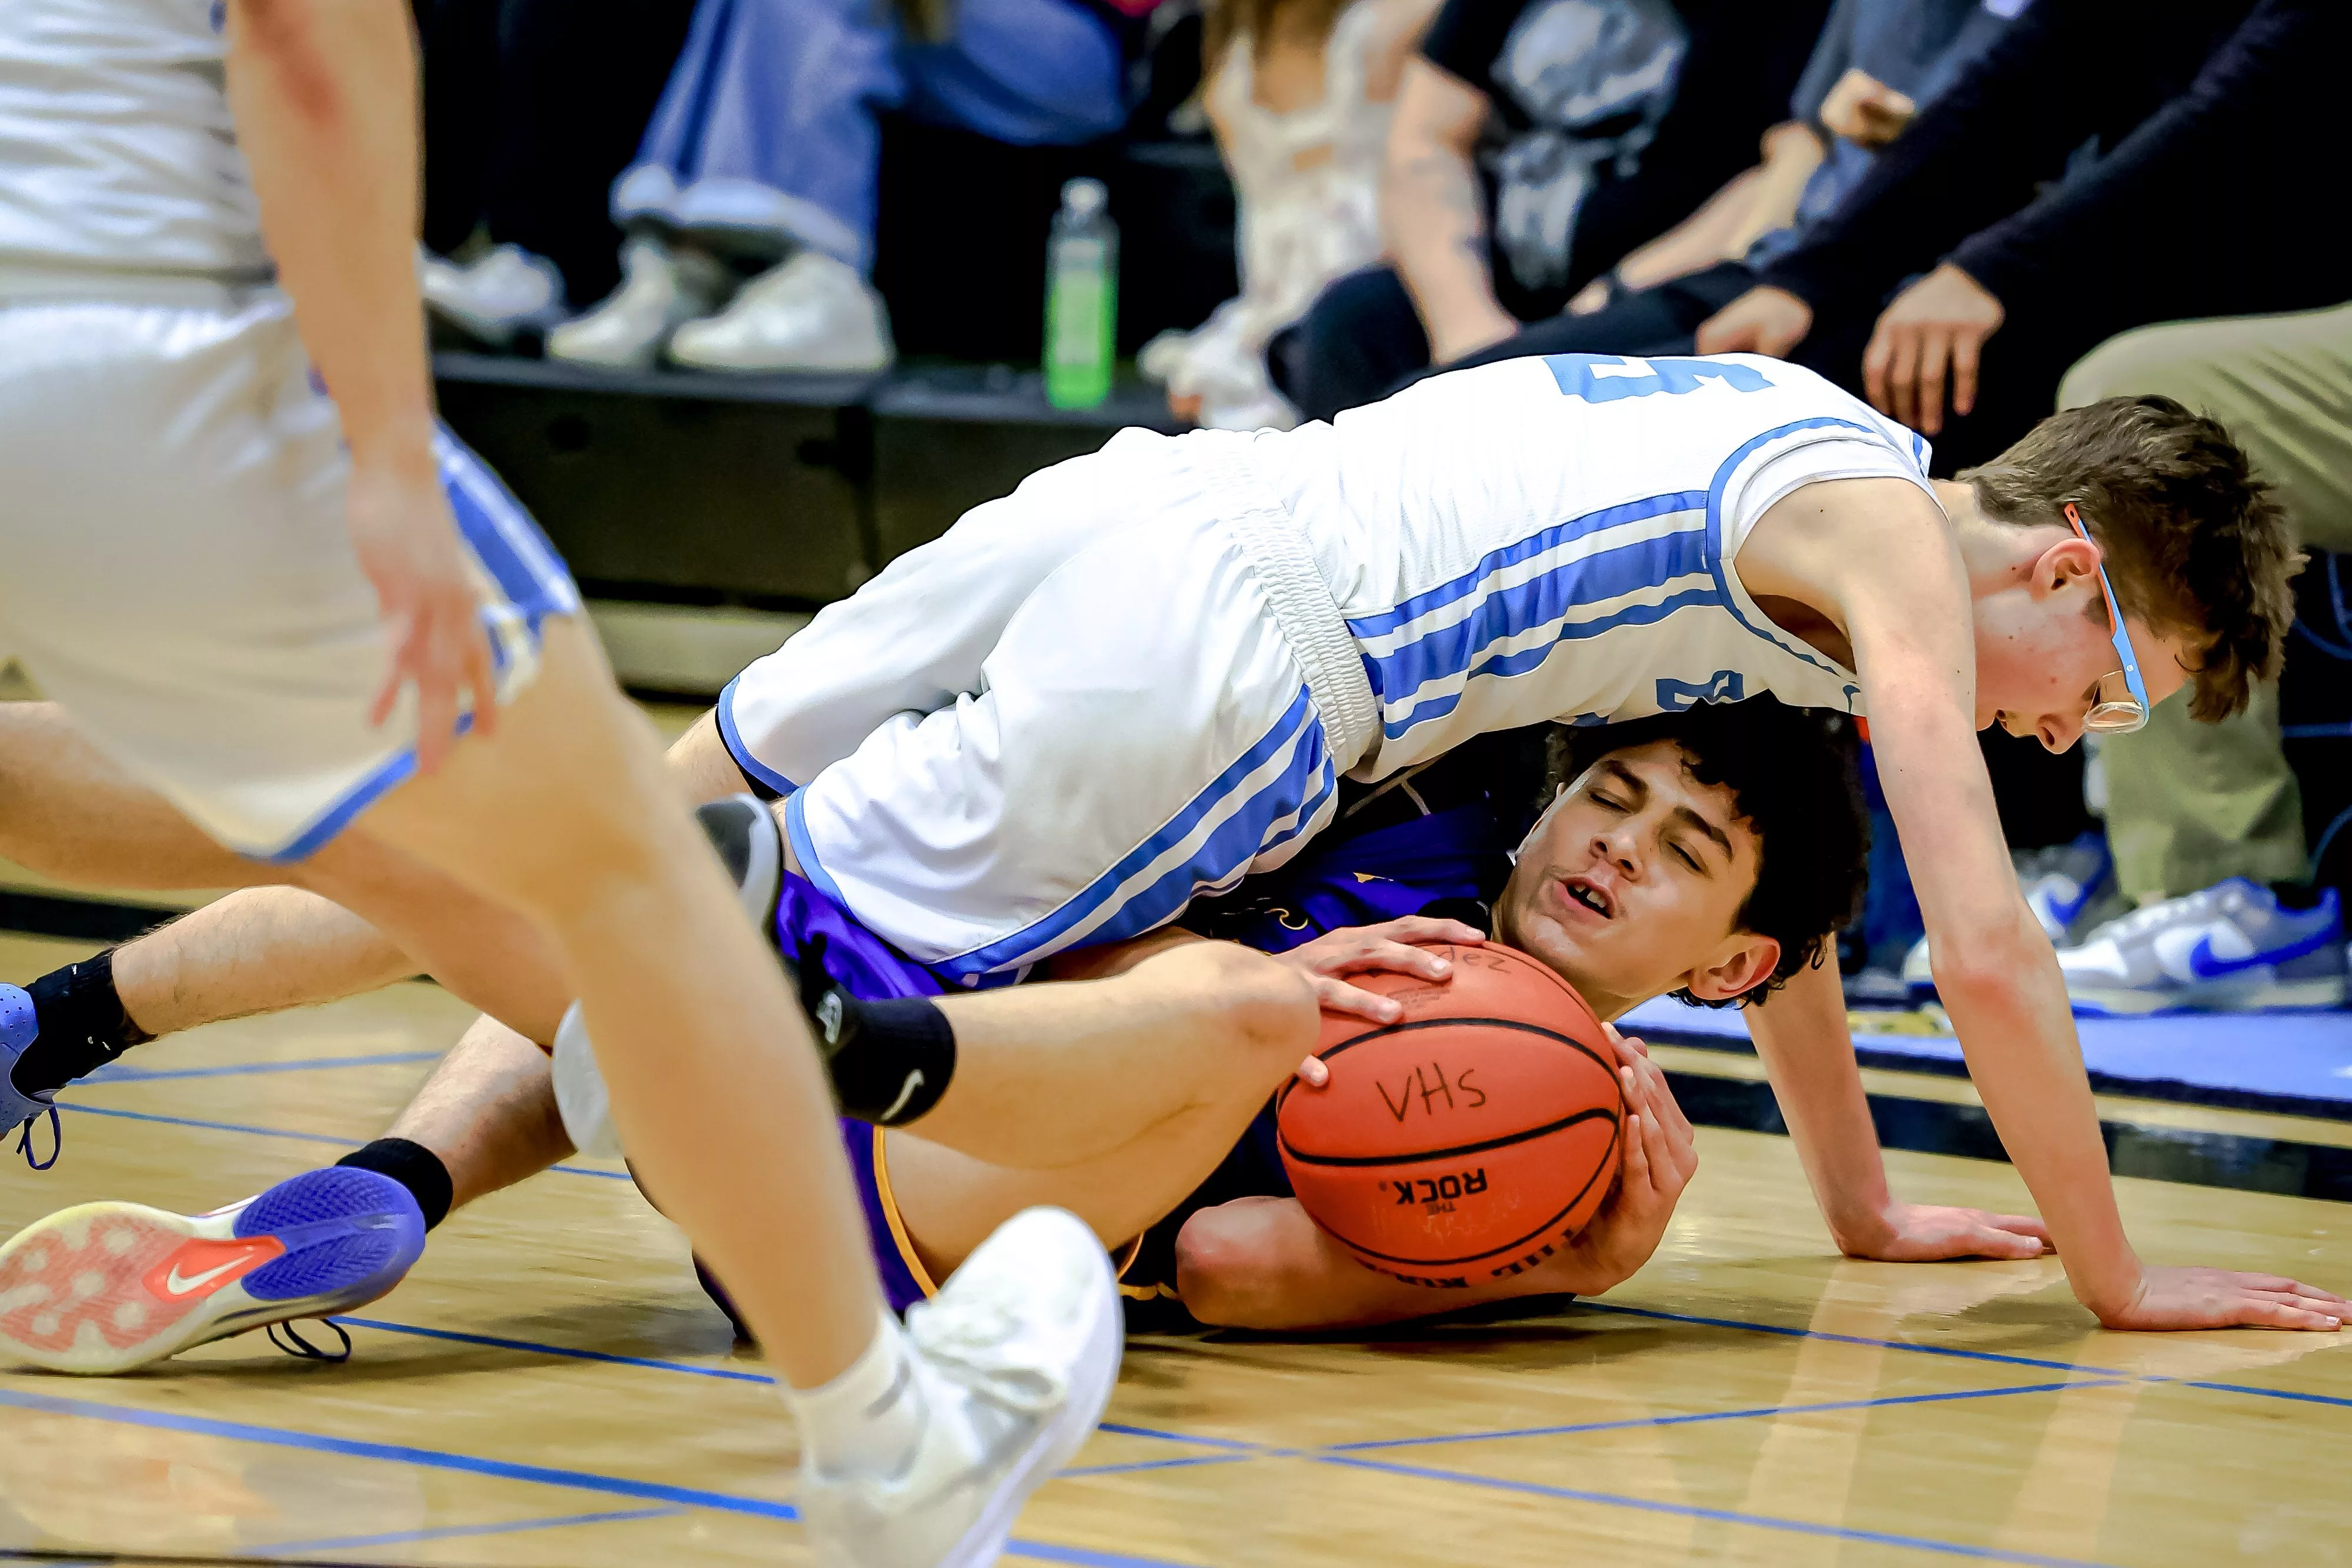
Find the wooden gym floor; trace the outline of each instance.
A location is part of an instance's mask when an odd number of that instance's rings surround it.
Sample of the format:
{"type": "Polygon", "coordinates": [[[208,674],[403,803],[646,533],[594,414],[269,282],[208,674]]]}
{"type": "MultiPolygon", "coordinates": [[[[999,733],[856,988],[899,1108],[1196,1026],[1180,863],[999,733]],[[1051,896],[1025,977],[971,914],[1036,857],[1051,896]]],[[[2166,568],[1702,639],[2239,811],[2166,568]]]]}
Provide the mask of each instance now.
{"type": "MultiPolygon", "coordinates": [[[[1283,1343],[1231,1336],[1133,1341],[1109,1420],[1068,1474],[1045,1487],[1021,1521],[1013,1560],[1083,1565],[1932,1563],[2198,1564],[2268,1555],[2317,1564],[2352,1558],[2352,1335],[2105,1335],[2070,1301],[2055,1262],[1902,1267],[1842,1261],[1832,1252],[1785,1138],[1703,1127],[1701,1174],[1657,1260],[1607,1299],[1541,1320],[1419,1331],[1369,1343],[1283,1343]]],[[[357,1354],[344,1366],[291,1361],[251,1335],[110,1382],[0,1371],[0,1557],[572,1565],[802,1561],[790,1506],[793,1440],[772,1390],[693,1284],[681,1239],[610,1166],[576,1162],[454,1217],[399,1291],[349,1320],[357,1354]]],[[[243,1196],[373,1136],[466,1021],[453,998],[417,984],[310,1013],[221,1026],[142,1050],[104,1079],[71,1092],[62,1163],[47,1175],[0,1165],[0,1234],[68,1203],[116,1196],[194,1211],[243,1196]]],[[[2281,1270],[2352,1290],[2352,1210],[2307,1198],[2126,1179],[2121,1196],[2136,1237],[2154,1257],[2281,1270]]],[[[1896,1152],[1889,1162],[1906,1195],[2015,1207],[2025,1195],[2005,1165],[1896,1152]]],[[[0,976],[19,981],[90,949],[55,940],[0,937],[0,976]]]]}

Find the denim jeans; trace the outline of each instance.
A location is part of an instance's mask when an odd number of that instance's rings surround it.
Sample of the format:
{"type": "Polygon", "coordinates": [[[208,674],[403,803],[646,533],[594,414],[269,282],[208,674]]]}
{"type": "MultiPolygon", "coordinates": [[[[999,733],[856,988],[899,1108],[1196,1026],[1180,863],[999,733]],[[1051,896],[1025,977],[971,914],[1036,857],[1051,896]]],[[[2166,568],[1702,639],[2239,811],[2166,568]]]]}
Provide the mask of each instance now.
{"type": "Polygon", "coordinates": [[[957,0],[953,35],[939,45],[908,42],[886,0],[700,0],[688,40],[633,164],[614,185],[614,219],[773,238],[828,253],[864,270],[871,269],[879,143],[877,112],[888,110],[1016,144],[1076,143],[1116,131],[1126,120],[1122,49],[1108,25],[1075,0],[957,0]]]}

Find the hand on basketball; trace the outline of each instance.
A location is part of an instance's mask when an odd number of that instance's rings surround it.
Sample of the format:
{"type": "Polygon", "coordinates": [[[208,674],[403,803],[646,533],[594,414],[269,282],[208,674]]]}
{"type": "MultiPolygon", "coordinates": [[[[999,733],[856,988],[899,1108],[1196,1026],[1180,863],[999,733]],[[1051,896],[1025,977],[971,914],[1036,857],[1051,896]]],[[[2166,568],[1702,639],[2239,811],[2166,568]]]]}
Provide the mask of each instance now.
{"type": "Polygon", "coordinates": [[[1590,1226],[1577,1237],[1571,1250],[1593,1278],[1587,1291],[1606,1290],[1628,1278],[1648,1260],[1663,1239],[1678,1200],[1697,1169],[1698,1160],[1692,1127],[1674,1099],[1664,1075],[1638,1040],[1625,1039],[1611,1026],[1607,1032],[1620,1057],[1619,1078],[1627,1113],[1623,1126],[1624,1149],[1617,1187],[1590,1226]]]}
{"type": "Polygon", "coordinates": [[[1372,925],[1338,929],[1276,956],[1307,974],[1321,1009],[1385,1025],[1403,1017],[1403,1007],[1394,999],[1347,983],[1342,976],[1397,972],[1439,984],[1450,978],[1454,966],[1439,948],[1442,945],[1477,946],[1486,940],[1481,933],[1463,922],[1412,915],[1372,925]]]}
{"type": "Polygon", "coordinates": [[[1963,1259],[2030,1260],[2053,1249],[2046,1228],[2037,1218],[1964,1207],[1895,1203],[1881,1216],[1885,1229],[1866,1239],[1840,1237],[1841,1249],[1847,1256],[1887,1261],[1933,1261],[1963,1259]]]}
{"type": "Polygon", "coordinates": [[[1805,300],[1780,288],[1759,286],[1738,297],[1701,325],[1696,336],[1696,348],[1700,354],[1750,352],[1782,358],[1809,334],[1814,315],[1805,300]]]}
{"type": "Polygon", "coordinates": [[[2197,1267],[2145,1267],[2137,1293],[2122,1308],[2098,1313],[2104,1327],[2121,1330],[2188,1330],[2251,1327],[2329,1332],[2340,1330],[2348,1308],[2344,1298],[2284,1277],[2197,1267]]]}
{"type": "Polygon", "coordinates": [[[2000,300],[1958,267],[1946,262],[1898,295],[1879,319],[1862,361],[1866,392],[1873,406],[1931,437],[1939,434],[1943,419],[1947,371],[1950,380],[1950,409],[1957,417],[1973,409],[1982,346],[2001,326],[2006,313],[2000,300]]]}
{"type": "Polygon", "coordinates": [[[371,708],[370,722],[380,726],[392,712],[404,686],[413,682],[416,690],[418,771],[434,773],[455,742],[457,721],[469,695],[474,726],[485,734],[494,729],[497,715],[493,665],[467,560],[437,476],[428,465],[423,473],[394,472],[380,466],[355,465],[347,486],[348,525],[357,558],[375,590],[394,648],[390,668],[371,708]]]}

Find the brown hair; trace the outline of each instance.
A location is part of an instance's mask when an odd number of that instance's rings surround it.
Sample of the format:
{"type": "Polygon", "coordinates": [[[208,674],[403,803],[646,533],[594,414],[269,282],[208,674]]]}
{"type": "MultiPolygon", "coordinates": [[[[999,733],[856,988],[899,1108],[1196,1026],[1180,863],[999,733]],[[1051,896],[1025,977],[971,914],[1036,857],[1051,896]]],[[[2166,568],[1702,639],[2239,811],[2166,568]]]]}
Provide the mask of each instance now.
{"type": "MultiPolygon", "coordinates": [[[[2220,423],[2164,396],[2113,397],[2046,418],[1995,460],[1958,473],[1987,516],[2011,524],[2036,526],[2063,521],[2063,507],[2071,501],[2104,555],[2123,611],[2159,632],[2202,640],[2190,710],[2197,719],[2213,723],[2246,706],[2252,681],[2275,679],[2294,612],[2291,581],[2302,561],[2282,509],[2220,423]]],[[[2094,601],[2091,613],[2105,624],[2105,604],[2094,601]]]]}
{"type": "Polygon", "coordinates": [[[1202,57],[1205,74],[1213,76],[1222,66],[1232,41],[1238,37],[1251,39],[1254,58],[1262,59],[1276,36],[1277,19],[1285,13],[1297,13],[1286,18],[1284,31],[1297,30],[1302,40],[1327,41],[1337,18],[1351,0],[1210,0],[1203,17],[1202,57]]]}

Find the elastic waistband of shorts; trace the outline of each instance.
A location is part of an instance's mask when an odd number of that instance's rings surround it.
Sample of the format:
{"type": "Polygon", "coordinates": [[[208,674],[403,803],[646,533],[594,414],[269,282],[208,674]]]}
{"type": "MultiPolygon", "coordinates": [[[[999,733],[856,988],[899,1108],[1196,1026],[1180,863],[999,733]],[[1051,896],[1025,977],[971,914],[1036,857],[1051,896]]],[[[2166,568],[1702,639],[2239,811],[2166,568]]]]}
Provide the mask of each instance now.
{"type": "Polygon", "coordinates": [[[95,303],[239,310],[278,292],[277,283],[270,275],[232,276],[124,269],[66,268],[0,261],[0,307],[35,303],[95,303]]]}
{"type": "Polygon", "coordinates": [[[1360,650],[1317,563],[1302,527],[1249,465],[1246,441],[1194,435],[1180,443],[1222,518],[1258,573],[1277,625],[1304,669],[1309,692],[1321,717],[1336,770],[1345,774],[1365,761],[1380,738],[1379,709],[1360,650]]]}

